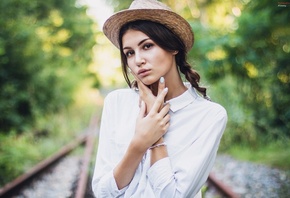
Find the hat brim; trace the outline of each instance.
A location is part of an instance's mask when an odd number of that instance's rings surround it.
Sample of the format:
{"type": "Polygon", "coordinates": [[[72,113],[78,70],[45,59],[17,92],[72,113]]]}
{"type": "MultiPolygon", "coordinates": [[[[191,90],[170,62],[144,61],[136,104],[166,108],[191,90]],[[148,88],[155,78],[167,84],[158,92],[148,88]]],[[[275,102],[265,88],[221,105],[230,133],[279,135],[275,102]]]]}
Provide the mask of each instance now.
{"type": "Polygon", "coordinates": [[[125,10],[118,12],[113,15],[104,23],[103,30],[104,33],[113,44],[118,48],[120,48],[119,43],[119,34],[121,27],[127,23],[134,21],[141,20],[147,20],[159,23],[165,26],[178,36],[184,42],[187,52],[192,48],[194,41],[194,35],[192,30],[188,22],[183,18],[179,15],[171,11],[159,9],[133,9],[131,10],[125,10]]]}

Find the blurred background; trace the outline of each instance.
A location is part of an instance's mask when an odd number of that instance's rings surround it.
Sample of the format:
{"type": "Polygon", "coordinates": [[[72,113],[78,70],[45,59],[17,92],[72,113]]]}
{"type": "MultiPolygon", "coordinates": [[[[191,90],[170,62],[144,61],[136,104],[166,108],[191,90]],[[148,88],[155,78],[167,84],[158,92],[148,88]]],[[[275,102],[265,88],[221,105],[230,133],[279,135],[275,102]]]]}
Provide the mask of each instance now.
{"type": "MultiPolygon", "coordinates": [[[[88,124],[92,115],[101,113],[103,99],[110,90],[126,86],[121,70],[118,50],[106,39],[102,32],[102,24],[113,12],[130,7],[131,0],[61,0],[0,0],[0,176],[0,187],[54,152],[83,130],[88,124]]],[[[290,170],[290,11],[290,7],[283,7],[278,1],[266,0],[255,1],[251,0],[162,0],[175,11],[188,20],[195,34],[195,44],[188,57],[193,66],[202,76],[201,83],[208,88],[211,99],[227,108],[229,119],[228,124],[218,152],[228,154],[238,159],[261,163],[284,170],[290,170]]]]}

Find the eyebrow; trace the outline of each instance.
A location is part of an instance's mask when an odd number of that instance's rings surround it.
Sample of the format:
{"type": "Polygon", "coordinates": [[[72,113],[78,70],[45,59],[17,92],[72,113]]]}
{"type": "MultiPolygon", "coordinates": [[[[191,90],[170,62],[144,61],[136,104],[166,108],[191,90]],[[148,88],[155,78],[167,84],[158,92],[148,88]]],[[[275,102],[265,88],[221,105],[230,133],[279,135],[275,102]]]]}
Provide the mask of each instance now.
{"type": "MultiPolygon", "coordinates": [[[[148,40],[150,40],[150,38],[146,38],[142,40],[138,43],[138,46],[143,45],[141,44],[148,40]]],[[[123,50],[128,49],[132,49],[129,47],[123,47],[123,50]]]]}

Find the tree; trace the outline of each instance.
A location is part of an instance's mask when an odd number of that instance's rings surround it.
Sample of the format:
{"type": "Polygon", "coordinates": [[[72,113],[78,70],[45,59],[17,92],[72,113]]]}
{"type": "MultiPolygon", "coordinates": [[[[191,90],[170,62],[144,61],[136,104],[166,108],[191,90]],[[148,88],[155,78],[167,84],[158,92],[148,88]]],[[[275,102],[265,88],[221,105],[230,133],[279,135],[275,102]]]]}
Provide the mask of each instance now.
{"type": "Polygon", "coordinates": [[[245,108],[251,109],[253,117],[253,123],[257,132],[260,137],[283,138],[286,136],[290,137],[290,76],[290,60],[289,56],[290,48],[290,30],[288,26],[290,15],[288,8],[278,7],[268,0],[262,1],[251,1],[245,5],[240,17],[236,19],[238,27],[236,31],[222,37],[218,40],[223,41],[221,47],[224,51],[226,55],[222,60],[218,60],[213,61],[213,66],[209,70],[208,75],[213,77],[228,74],[234,75],[237,80],[237,91],[243,99],[245,108]]]}
{"type": "MultiPolygon", "coordinates": [[[[290,68],[290,31],[289,27],[290,13],[288,7],[281,7],[269,0],[255,1],[251,0],[247,1],[223,1],[219,0],[213,1],[209,0],[205,1],[200,0],[194,1],[181,1],[163,0],[163,2],[171,6],[173,10],[177,12],[188,20],[193,29],[195,36],[195,44],[188,57],[202,77],[202,85],[214,85],[208,89],[213,100],[218,102],[225,106],[229,115],[229,120],[227,130],[231,133],[226,133],[224,139],[229,139],[228,146],[233,142],[248,142],[254,145],[259,142],[274,138],[279,139],[286,137],[290,137],[290,89],[289,84],[290,80],[290,76],[289,72],[290,68]]],[[[116,7],[116,11],[128,7],[132,1],[127,0],[121,2],[114,0],[106,0],[112,3],[116,7]]]]}
{"type": "Polygon", "coordinates": [[[5,0],[0,2],[0,81],[0,124],[1,132],[6,132],[10,130],[22,131],[27,126],[31,126],[38,117],[47,114],[54,113],[68,106],[72,101],[72,94],[77,84],[79,84],[86,74],[86,66],[90,63],[92,56],[91,49],[94,44],[94,40],[92,26],[94,22],[85,15],[86,7],[76,7],[74,0],[59,1],[55,0],[42,1],[38,0],[5,0]]]}

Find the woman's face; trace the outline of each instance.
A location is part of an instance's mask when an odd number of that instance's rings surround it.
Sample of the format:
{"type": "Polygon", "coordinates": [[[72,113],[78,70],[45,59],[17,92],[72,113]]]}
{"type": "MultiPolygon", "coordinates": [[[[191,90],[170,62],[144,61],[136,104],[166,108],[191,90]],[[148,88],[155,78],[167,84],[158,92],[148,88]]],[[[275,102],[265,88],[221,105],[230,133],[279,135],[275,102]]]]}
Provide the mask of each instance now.
{"type": "Polygon", "coordinates": [[[140,31],[134,30],[128,30],[123,36],[122,40],[123,46],[123,51],[126,56],[128,65],[131,70],[144,84],[149,85],[154,83],[159,80],[162,76],[165,78],[170,75],[173,71],[176,71],[175,54],[177,53],[166,51],[160,47],[144,33],[140,31]]]}

